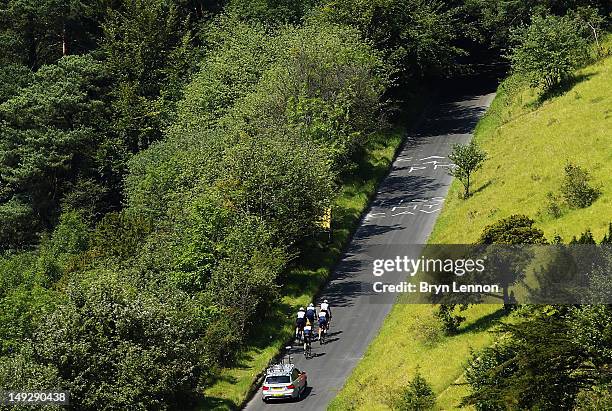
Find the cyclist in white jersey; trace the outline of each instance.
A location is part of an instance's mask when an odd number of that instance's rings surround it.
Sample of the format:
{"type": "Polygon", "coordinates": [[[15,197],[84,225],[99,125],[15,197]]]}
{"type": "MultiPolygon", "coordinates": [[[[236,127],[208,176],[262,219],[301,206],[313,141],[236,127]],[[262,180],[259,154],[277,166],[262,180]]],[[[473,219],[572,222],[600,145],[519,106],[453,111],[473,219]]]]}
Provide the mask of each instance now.
{"type": "Polygon", "coordinates": [[[331,321],[332,315],[328,300],[326,299],[321,303],[320,307],[320,311],[325,311],[327,315],[326,317],[327,319],[328,325],[331,321]]]}
{"type": "Polygon", "coordinates": [[[322,310],[320,310],[318,316],[318,338],[321,344],[323,343],[322,338],[321,340],[322,333],[326,331],[328,326],[327,313],[326,311],[322,310]]]}
{"type": "Polygon", "coordinates": [[[310,345],[313,338],[312,324],[311,324],[310,320],[307,320],[303,329],[304,335],[304,351],[306,352],[307,349],[310,345]]]}
{"type": "Polygon", "coordinates": [[[306,312],[304,308],[305,307],[300,307],[300,308],[297,313],[296,322],[296,330],[295,335],[298,339],[306,323],[306,312]]]}

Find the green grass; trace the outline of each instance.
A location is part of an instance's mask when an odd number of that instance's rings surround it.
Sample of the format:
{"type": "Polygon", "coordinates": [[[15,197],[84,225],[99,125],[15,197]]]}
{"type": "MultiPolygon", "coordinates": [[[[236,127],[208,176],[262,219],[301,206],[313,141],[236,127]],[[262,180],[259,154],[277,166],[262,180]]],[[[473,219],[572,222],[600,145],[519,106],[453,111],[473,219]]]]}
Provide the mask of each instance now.
{"type": "Polygon", "coordinates": [[[500,305],[482,305],[472,306],[463,314],[467,319],[456,336],[444,336],[439,326],[439,322],[433,315],[435,307],[431,305],[419,304],[396,304],[384,323],[379,334],[348,380],[345,386],[329,406],[329,410],[385,410],[392,409],[394,400],[413,377],[418,366],[422,375],[431,385],[437,396],[437,409],[450,409],[457,405],[456,399],[464,395],[466,388],[461,382],[464,364],[472,349],[478,349],[491,344],[494,337],[489,331],[501,313],[500,305]]]}
{"type": "Polygon", "coordinates": [[[475,139],[488,154],[489,158],[474,177],[475,194],[467,200],[460,199],[461,186],[456,182],[452,184],[446,204],[431,236],[431,243],[470,243],[476,240],[485,226],[510,215],[520,213],[531,217],[550,240],[557,234],[566,241],[588,229],[592,230],[597,241],[603,237],[612,218],[612,97],[609,92],[612,81],[612,58],[608,58],[577,72],[577,83],[563,94],[539,104],[537,94],[531,90],[523,90],[515,95],[503,92],[497,97],[488,113],[477,127],[475,139]],[[593,184],[601,188],[602,194],[594,204],[584,209],[565,209],[561,218],[552,218],[546,213],[547,193],[559,193],[564,167],[568,160],[590,171],[593,184]]]}
{"type": "MultiPolygon", "coordinates": [[[[537,93],[525,87],[509,91],[501,89],[486,115],[477,126],[474,138],[490,156],[484,166],[475,176],[475,194],[466,201],[459,198],[462,188],[459,182],[453,182],[447,201],[429,240],[430,244],[457,244],[474,242],[486,225],[518,212],[532,217],[550,239],[557,233],[567,240],[590,228],[598,241],[604,235],[612,218],[612,99],[609,92],[612,76],[612,58],[608,58],[577,72],[576,82],[557,95],[544,100],[538,97],[537,93]],[[593,183],[601,188],[602,194],[596,202],[586,209],[572,210],[565,207],[562,217],[554,219],[545,213],[546,193],[559,191],[564,166],[568,160],[589,169],[593,183]]],[[[386,319],[379,334],[338,395],[330,405],[330,410],[361,409],[366,410],[391,409],[395,397],[414,375],[417,366],[437,394],[436,409],[455,409],[469,390],[463,379],[463,370],[471,351],[491,344],[495,336],[490,331],[501,316],[500,305],[481,305],[469,307],[466,320],[457,336],[442,336],[436,330],[437,321],[433,318],[434,306],[397,304],[386,319]]]]}
{"type": "Polygon", "coordinates": [[[275,318],[258,327],[258,334],[240,356],[236,366],[221,371],[217,379],[204,393],[205,399],[200,408],[207,410],[217,409],[222,410],[238,408],[248,396],[257,377],[282,348],[293,332],[293,316],[299,306],[307,305],[327,279],[357,224],[362,213],[375,193],[377,184],[387,173],[396,151],[402,140],[403,128],[397,129],[375,135],[367,144],[362,152],[356,154],[357,161],[355,167],[345,173],[341,190],[333,207],[332,217],[333,239],[331,244],[327,243],[326,235],[309,241],[301,247],[304,251],[295,266],[290,269],[283,280],[284,286],[281,291],[282,299],[273,309],[275,318]]]}

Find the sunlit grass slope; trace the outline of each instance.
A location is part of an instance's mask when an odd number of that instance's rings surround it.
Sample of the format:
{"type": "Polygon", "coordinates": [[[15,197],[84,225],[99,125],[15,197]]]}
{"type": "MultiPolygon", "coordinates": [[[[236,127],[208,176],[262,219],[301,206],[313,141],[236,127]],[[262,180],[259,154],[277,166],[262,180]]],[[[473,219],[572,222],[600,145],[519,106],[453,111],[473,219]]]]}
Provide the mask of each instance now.
{"type": "Polygon", "coordinates": [[[467,318],[458,335],[450,337],[444,336],[438,321],[434,316],[435,307],[430,305],[396,304],[384,323],[380,332],[342,390],[329,407],[330,410],[390,410],[401,391],[414,376],[417,368],[438,396],[437,405],[438,409],[450,409],[457,405],[457,399],[466,394],[466,387],[460,384],[463,373],[463,366],[472,349],[477,349],[490,345],[495,335],[488,332],[502,313],[500,305],[480,305],[471,307],[461,314],[467,318]]]}
{"type": "Polygon", "coordinates": [[[431,243],[470,243],[476,240],[485,226],[512,214],[520,213],[532,217],[550,240],[556,233],[566,240],[590,228],[598,241],[604,235],[612,218],[612,92],[612,56],[578,72],[575,84],[560,96],[551,98],[539,104],[536,92],[526,89],[514,96],[504,91],[499,94],[488,113],[478,126],[475,139],[488,154],[489,158],[474,177],[476,194],[467,200],[458,199],[461,186],[455,182],[450,191],[447,202],[431,237],[431,243]],[[564,171],[564,164],[572,162],[588,170],[592,177],[592,183],[601,189],[603,195],[589,208],[572,210],[565,208],[561,218],[552,218],[545,211],[548,192],[558,193],[564,171]]]}
{"type": "MultiPolygon", "coordinates": [[[[590,228],[598,241],[603,236],[612,218],[612,59],[608,58],[579,71],[576,83],[556,96],[543,100],[533,91],[525,87],[512,90],[501,87],[489,111],[477,126],[475,138],[490,157],[484,166],[474,177],[476,194],[468,200],[460,200],[461,185],[455,180],[429,242],[447,244],[473,243],[486,225],[513,214],[520,213],[530,216],[549,238],[559,233],[566,241],[590,228]],[[559,192],[564,166],[568,160],[585,168],[591,173],[593,183],[601,189],[602,194],[596,202],[586,209],[572,210],[565,208],[562,217],[554,219],[544,212],[547,192],[559,192]]],[[[497,305],[473,306],[463,313],[467,319],[457,336],[440,336],[436,330],[437,322],[433,315],[435,306],[397,304],[390,313],[377,336],[339,394],[330,406],[330,410],[387,410],[393,408],[394,399],[413,377],[418,367],[437,395],[436,410],[456,409],[468,390],[463,379],[463,370],[471,350],[490,345],[494,338],[491,331],[502,313],[497,305]]]]}

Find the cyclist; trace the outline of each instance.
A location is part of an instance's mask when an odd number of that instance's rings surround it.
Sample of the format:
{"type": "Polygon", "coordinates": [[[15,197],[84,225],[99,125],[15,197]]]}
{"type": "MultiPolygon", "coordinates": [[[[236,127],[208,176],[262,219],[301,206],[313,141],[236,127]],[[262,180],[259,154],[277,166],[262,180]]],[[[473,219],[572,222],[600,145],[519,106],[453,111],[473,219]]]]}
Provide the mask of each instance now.
{"type": "Polygon", "coordinates": [[[331,307],[330,309],[329,303],[327,299],[326,299],[321,303],[320,308],[321,311],[325,311],[327,314],[327,319],[328,327],[330,323],[332,318],[331,307]]]}
{"type": "Polygon", "coordinates": [[[318,336],[320,344],[323,344],[322,337],[322,333],[326,332],[327,331],[328,321],[327,316],[327,312],[323,310],[320,310],[318,316],[318,336]]]}
{"type": "Polygon", "coordinates": [[[299,339],[301,334],[302,334],[306,321],[306,312],[304,308],[305,307],[300,307],[297,313],[296,322],[296,338],[299,339]]]}
{"type": "Polygon", "coordinates": [[[309,319],[307,319],[303,329],[304,341],[304,350],[305,356],[308,351],[308,348],[310,348],[312,336],[313,336],[312,325],[312,324],[309,319]]]}
{"type": "Polygon", "coordinates": [[[314,304],[312,303],[310,303],[306,310],[306,317],[313,325],[315,322],[316,310],[314,304]]]}

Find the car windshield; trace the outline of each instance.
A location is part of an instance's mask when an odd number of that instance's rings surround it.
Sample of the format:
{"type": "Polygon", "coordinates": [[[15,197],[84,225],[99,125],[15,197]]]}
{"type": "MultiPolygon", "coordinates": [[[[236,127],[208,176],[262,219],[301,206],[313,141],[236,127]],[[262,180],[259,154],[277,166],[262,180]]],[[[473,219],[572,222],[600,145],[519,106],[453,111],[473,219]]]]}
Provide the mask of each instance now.
{"type": "Polygon", "coordinates": [[[268,384],[283,384],[290,383],[290,377],[285,375],[280,375],[278,376],[271,376],[267,377],[266,382],[268,384]]]}

